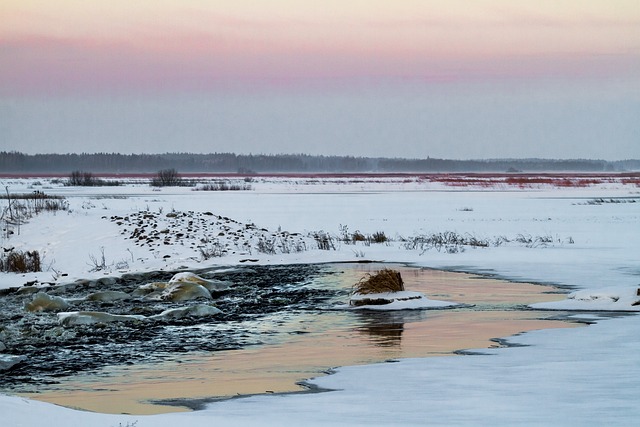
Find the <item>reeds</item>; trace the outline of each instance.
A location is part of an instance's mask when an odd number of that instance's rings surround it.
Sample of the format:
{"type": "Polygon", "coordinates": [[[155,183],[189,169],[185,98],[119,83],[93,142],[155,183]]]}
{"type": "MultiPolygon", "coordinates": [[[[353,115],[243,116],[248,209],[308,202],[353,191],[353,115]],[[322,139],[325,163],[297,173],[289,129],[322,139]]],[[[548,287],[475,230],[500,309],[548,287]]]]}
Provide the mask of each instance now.
{"type": "Polygon", "coordinates": [[[19,273],[36,272],[41,271],[41,260],[39,252],[37,250],[31,251],[15,251],[11,249],[0,256],[0,271],[5,272],[19,273]]]}

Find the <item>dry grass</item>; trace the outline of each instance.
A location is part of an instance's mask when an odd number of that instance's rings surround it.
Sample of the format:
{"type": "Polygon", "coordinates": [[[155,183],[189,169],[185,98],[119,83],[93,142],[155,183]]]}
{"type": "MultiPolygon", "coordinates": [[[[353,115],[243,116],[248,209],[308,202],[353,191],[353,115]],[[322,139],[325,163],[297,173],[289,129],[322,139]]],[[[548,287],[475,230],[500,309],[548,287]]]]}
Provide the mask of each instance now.
{"type": "Polygon", "coordinates": [[[10,250],[6,253],[0,255],[0,271],[18,273],[37,272],[41,271],[41,260],[39,252],[35,250],[33,251],[18,251],[10,250]]]}
{"type": "Polygon", "coordinates": [[[362,295],[379,293],[396,292],[404,291],[404,284],[400,272],[390,269],[385,268],[372,275],[373,274],[367,274],[353,286],[353,292],[362,295]]]}

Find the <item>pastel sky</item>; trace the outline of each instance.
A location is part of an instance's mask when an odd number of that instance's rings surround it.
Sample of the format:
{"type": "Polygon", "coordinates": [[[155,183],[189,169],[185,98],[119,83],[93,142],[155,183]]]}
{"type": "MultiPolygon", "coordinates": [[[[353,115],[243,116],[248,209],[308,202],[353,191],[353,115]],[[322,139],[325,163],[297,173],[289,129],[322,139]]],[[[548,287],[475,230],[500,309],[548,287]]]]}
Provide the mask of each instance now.
{"type": "Polygon", "coordinates": [[[476,1],[384,0],[215,0],[0,0],[0,149],[28,152],[174,152],[300,153],[406,157],[488,158],[503,157],[587,158],[619,159],[640,157],[640,5],[637,0],[480,0],[476,1]]]}

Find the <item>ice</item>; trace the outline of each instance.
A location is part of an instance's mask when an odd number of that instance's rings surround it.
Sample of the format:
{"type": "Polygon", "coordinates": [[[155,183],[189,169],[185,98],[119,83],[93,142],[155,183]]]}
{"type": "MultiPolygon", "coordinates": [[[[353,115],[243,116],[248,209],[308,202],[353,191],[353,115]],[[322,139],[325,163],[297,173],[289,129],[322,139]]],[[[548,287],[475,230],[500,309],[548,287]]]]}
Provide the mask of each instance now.
{"type": "Polygon", "coordinates": [[[60,324],[66,327],[78,325],[88,325],[100,323],[129,322],[137,322],[147,320],[146,316],[138,315],[117,315],[104,312],[88,311],[77,311],[75,312],[64,312],[58,313],[58,319],[60,324]]]}
{"type": "Polygon", "coordinates": [[[532,304],[530,307],[540,309],[565,310],[602,311],[640,311],[640,298],[639,291],[640,287],[607,287],[607,288],[583,290],[573,292],[568,295],[566,300],[561,301],[532,304]]]}
{"type": "Polygon", "coordinates": [[[208,291],[221,291],[227,289],[231,286],[230,282],[215,280],[205,279],[193,273],[189,272],[180,272],[182,273],[177,273],[171,278],[169,283],[173,284],[182,282],[195,283],[205,287],[208,291]]]}
{"type": "Polygon", "coordinates": [[[221,310],[211,305],[197,304],[196,305],[166,310],[157,315],[150,316],[149,319],[155,320],[174,319],[179,319],[187,317],[201,317],[217,315],[221,313],[221,310]]]}
{"type": "Polygon", "coordinates": [[[33,298],[30,302],[25,303],[25,310],[31,312],[54,311],[59,311],[64,310],[70,307],[70,303],[66,300],[62,298],[57,296],[53,296],[49,295],[44,292],[38,292],[33,298]]]}
{"type": "Polygon", "coordinates": [[[159,297],[163,300],[175,302],[195,300],[199,298],[212,299],[210,292],[203,286],[197,283],[189,282],[175,282],[170,284],[162,293],[159,297]]]}
{"type": "Polygon", "coordinates": [[[345,307],[352,309],[377,310],[380,311],[395,310],[418,309],[441,308],[454,306],[459,304],[445,301],[431,300],[419,292],[407,291],[401,291],[399,292],[376,293],[370,294],[355,294],[350,297],[350,305],[345,307]]]}
{"type": "Polygon", "coordinates": [[[130,299],[131,297],[130,295],[124,292],[118,291],[104,291],[93,293],[87,296],[85,300],[91,301],[110,302],[126,300],[130,299]]]}

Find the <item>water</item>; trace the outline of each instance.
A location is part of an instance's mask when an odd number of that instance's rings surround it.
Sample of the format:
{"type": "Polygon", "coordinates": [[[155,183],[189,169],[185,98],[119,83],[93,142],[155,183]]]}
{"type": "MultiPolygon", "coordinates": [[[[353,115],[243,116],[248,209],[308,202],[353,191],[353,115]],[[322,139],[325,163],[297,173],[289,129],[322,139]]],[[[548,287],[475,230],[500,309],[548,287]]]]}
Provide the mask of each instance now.
{"type": "MultiPolygon", "coordinates": [[[[12,373],[14,380],[28,377],[29,381],[12,381],[4,375],[4,390],[63,405],[101,412],[143,414],[187,410],[212,400],[250,394],[294,392],[307,389],[299,382],[325,373],[333,367],[387,361],[410,357],[451,356],[461,349],[500,346],[494,339],[533,329],[574,326],[558,319],[559,314],[525,309],[527,304],[563,298],[555,289],[545,286],[500,281],[464,274],[400,266],[390,266],[401,271],[407,290],[422,292],[430,298],[457,302],[465,305],[454,309],[382,312],[335,310],[335,306],[346,303],[352,285],[365,274],[386,267],[378,264],[334,264],[310,266],[245,267],[231,272],[210,271],[205,274],[234,281],[233,290],[217,296],[216,305],[226,313],[220,317],[147,325],[143,328],[133,325],[90,326],[65,332],[76,335],[29,354],[29,362],[12,373]]],[[[164,309],[135,301],[123,306],[110,306],[111,310],[149,312],[164,309]]],[[[124,282],[108,287],[129,291],[133,285],[124,282]]],[[[28,315],[45,324],[47,316],[28,315]]]]}

